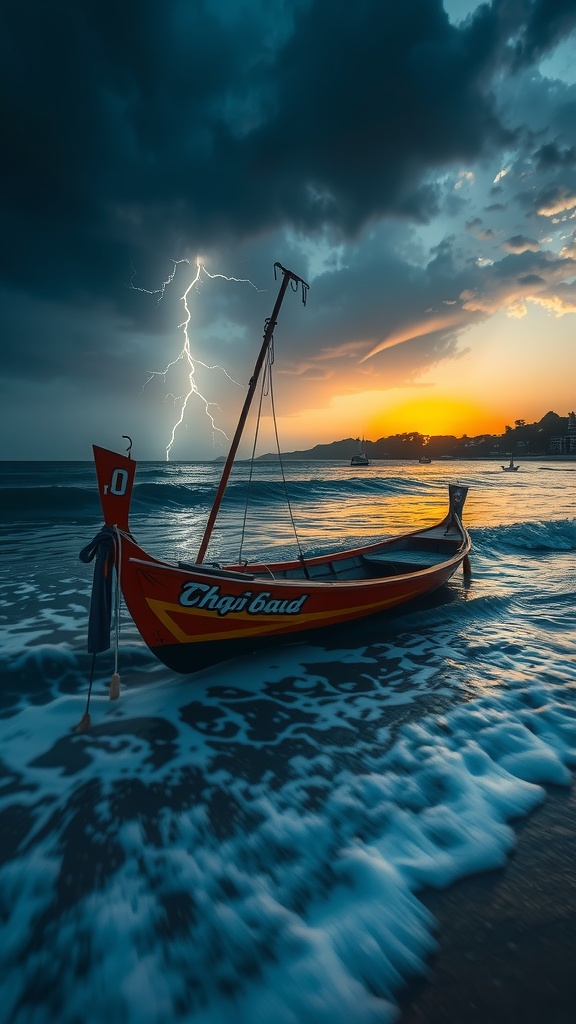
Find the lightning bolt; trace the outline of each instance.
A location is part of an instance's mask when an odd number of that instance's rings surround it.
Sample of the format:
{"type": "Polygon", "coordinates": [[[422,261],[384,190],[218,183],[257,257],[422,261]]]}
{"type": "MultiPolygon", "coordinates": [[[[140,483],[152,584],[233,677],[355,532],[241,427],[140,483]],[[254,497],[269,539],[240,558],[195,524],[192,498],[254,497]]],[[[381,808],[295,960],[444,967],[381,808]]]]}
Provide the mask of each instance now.
{"type": "Polygon", "coordinates": [[[143,386],[142,391],[154,377],[162,377],[165,383],[168,372],[181,360],[187,368],[188,391],[183,395],[175,396],[171,393],[165,397],[172,397],[175,404],[181,402],[179,415],[172,428],[170,439],[166,447],[166,460],[170,461],[170,453],[175,441],[177,431],[184,421],[186,410],[190,400],[194,395],[203,403],[206,414],[211,424],[213,436],[218,433],[229,442],[228,434],[216,425],[210,408],[219,408],[216,403],[209,400],[199,391],[196,381],[196,364],[211,370],[219,370],[236,386],[243,387],[219,364],[209,365],[192,354],[189,335],[191,316],[188,300],[191,290],[197,286],[203,274],[211,280],[222,279],[227,281],[249,285],[259,292],[263,291],[248,279],[241,279],[208,271],[201,258],[197,257],[193,262],[186,258],[179,260],[173,260],[173,270],[158,289],[148,289],[130,284],[131,289],[153,295],[158,295],[158,305],[162,300],[167,289],[173,281],[179,265],[186,264],[191,267],[195,266],[195,274],[180,299],[184,308],[185,316],[178,328],[183,334],[183,345],[178,355],[166,365],[163,371],[149,371],[149,376],[143,386]]]}

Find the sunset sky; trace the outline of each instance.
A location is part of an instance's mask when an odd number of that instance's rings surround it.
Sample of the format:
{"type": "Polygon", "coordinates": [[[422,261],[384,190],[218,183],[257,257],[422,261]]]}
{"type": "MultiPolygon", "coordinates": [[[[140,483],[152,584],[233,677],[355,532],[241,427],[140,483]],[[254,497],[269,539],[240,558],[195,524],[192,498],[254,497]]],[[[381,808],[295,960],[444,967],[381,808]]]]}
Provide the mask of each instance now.
{"type": "MultiPolygon", "coordinates": [[[[411,429],[427,433],[500,433],[518,417],[534,422],[551,409],[563,416],[576,407],[576,8],[575,0],[401,0],[284,0],[165,0],[84,0],[78,3],[4,3],[0,12],[2,115],[0,294],[0,459],[89,459],[92,442],[123,450],[122,434],[131,435],[138,459],[211,459],[226,453],[277,289],[272,266],[277,260],[310,283],[306,307],[288,291],[275,334],[274,395],[282,447],[286,452],[354,435],[372,439],[411,429]],[[193,378],[184,352],[187,338],[195,367],[193,378]]],[[[269,417],[264,420],[260,451],[273,449],[269,417]]]]}

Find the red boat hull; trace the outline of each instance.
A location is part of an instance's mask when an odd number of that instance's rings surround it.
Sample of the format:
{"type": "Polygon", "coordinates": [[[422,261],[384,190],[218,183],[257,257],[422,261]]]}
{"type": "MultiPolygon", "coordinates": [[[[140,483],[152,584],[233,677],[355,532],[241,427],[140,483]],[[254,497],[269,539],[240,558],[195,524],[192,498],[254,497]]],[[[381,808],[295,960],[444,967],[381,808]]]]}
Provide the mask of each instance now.
{"type": "Polygon", "coordinates": [[[115,563],[126,605],[145,643],[160,660],[175,671],[190,673],[233,656],[287,640],[296,641],[316,631],[380,613],[430,593],[448,581],[462,563],[466,563],[471,542],[454,507],[437,527],[408,534],[403,538],[306,560],[305,566],[299,561],[260,565],[214,567],[209,564],[176,565],[151,558],[129,534],[128,518],[135,463],[129,458],[95,446],[94,451],[100,493],[106,524],[113,532],[116,550],[115,563]]]}

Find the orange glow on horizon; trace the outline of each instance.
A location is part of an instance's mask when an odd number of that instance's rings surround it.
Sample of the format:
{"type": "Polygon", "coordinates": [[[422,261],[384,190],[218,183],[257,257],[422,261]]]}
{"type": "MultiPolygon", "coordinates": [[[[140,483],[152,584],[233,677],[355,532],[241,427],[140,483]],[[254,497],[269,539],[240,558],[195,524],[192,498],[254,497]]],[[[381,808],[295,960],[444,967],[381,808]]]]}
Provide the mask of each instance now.
{"type": "Polygon", "coordinates": [[[477,436],[481,434],[504,434],[503,418],[501,414],[473,403],[450,398],[437,398],[410,398],[386,409],[385,415],[380,414],[377,418],[372,417],[369,424],[369,436],[376,438],[413,431],[426,435],[477,436]]]}
{"type": "MultiPolygon", "coordinates": [[[[318,444],[327,444],[350,437],[372,441],[403,433],[418,432],[425,436],[476,437],[482,435],[504,436],[506,425],[513,427],[516,418],[521,417],[528,423],[535,423],[550,410],[563,414],[576,403],[566,406],[566,397],[547,397],[540,393],[511,395],[509,387],[503,391],[499,375],[493,373],[489,382],[477,373],[466,374],[466,384],[460,366],[457,387],[453,391],[451,379],[439,392],[434,384],[384,390],[375,390],[326,396],[326,406],[309,406],[278,418],[279,433],[284,451],[307,450],[318,444]],[[481,397],[476,396],[480,377],[481,397]]],[[[261,433],[261,442],[271,451],[275,446],[271,425],[264,416],[262,427],[271,430],[265,439],[261,433]]]]}
{"type": "MultiPolygon", "coordinates": [[[[475,437],[484,434],[504,435],[506,424],[513,425],[515,419],[498,409],[450,397],[432,397],[425,388],[417,395],[396,395],[396,401],[391,401],[391,393],[365,392],[361,395],[338,396],[331,408],[307,409],[304,414],[278,418],[278,425],[283,451],[307,450],[318,444],[329,444],[347,437],[364,437],[368,442],[402,433],[415,432],[431,436],[447,435],[475,437]]],[[[270,422],[264,416],[261,426],[260,442],[264,450],[275,450],[275,442],[270,422]]]]}

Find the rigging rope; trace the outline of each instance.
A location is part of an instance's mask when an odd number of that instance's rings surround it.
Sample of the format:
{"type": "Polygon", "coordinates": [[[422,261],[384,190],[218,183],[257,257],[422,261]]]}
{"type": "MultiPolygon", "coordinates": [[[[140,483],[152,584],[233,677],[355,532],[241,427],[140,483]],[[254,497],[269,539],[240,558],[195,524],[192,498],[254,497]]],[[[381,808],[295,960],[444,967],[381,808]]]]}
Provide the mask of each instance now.
{"type": "Polygon", "coordinates": [[[289,495],[280,446],[274,399],[272,367],[274,362],[274,340],[272,336],[266,357],[260,393],[260,397],[250,464],[250,468],[243,519],[240,542],[238,561],[242,564],[242,550],[245,537],[250,491],[253,480],[254,463],[264,397],[269,395],[275,434],[277,452],[283,485],[286,503],[300,561],[306,571],[303,552],[298,535],[289,495]]]}

